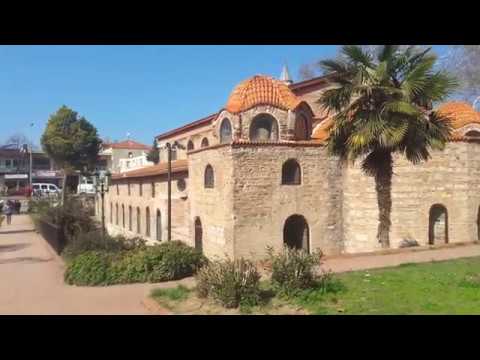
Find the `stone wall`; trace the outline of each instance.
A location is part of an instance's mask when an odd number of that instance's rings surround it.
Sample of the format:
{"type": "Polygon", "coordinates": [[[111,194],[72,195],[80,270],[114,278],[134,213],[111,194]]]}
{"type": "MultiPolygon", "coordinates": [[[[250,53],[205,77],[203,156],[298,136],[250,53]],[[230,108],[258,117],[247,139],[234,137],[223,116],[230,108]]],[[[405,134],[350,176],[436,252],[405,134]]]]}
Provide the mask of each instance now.
{"type": "Polygon", "coordinates": [[[198,152],[192,152],[189,156],[189,178],[191,186],[190,199],[190,211],[189,218],[191,239],[194,239],[194,221],[196,217],[200,218],[202,226],[202,245],[204,254],[209,257],[223,257],[226,255],[230,257],[234,257],[233,248],[233,182],[234,180],[232,162],[231,147],[227,145],[215,148],[202,150],[198,152]],[[205,168],[209,163],[214,171],[214,188],[204,188],[204,178],[205,168]]]}
{"type": "MultiPolygon", "coordinates": [[[[168,204],[167,175],[161,175],[153,177],[114,180],[105,199],[105,222],[109,233],[113,235],[122,234],[128,237],[140,236],[146,239],[151,244],[156,243],[158,239],[167,241],[168,204]],[[150,211],[150,237],[146,233],[146,216],[147,206],[150,211]],[[157,235],[157,210],[160,210],[160,223],[161,233],[157,235]],[[140,233],[137,232],[137,208],[140,208],[140,233]],[[129,207],[132,207],[132,230],[129,229],[129,207]],[[125,227],[123,226],[122,211],[122,204],[125,209],[125,227]],[[117,203],[119,208],[119,220],[117,226],[116,215],[116,207],[117,203]],[[152,183],[155,187],[154,196],[152,196],[152,183]],[[127,191],[130,183],[130,195],[127,191]],[[140,184],[142,184],[142,193],[140,193],[140,184]],[[118,196],[116,188],[118,184],[119,194],[118,196]]],[[[192,241],[189,235],[188,212],[189,206],[188,202],[189,182],[186,172],[172,174],[172,240],[181,240],[191,245],[192,241]],[[180,178],[186,182],[186,189],[182,191],[178,189],[177,182],[180,178]]],[[[101,215],[97,212],[99,220],[101,215]]]]}
{"type": "MultiPolygon", "coordinates": [[[[392,184],[392,224],[390,238],[391,247],[396,249],[405,238],[413,238],[421,245],[428,245],[429,221],[430,208],[435,204],[441,204],[447,208],[448,216],[448,232],[449,242],[466,242],[478,240],[477,219],[480,202],[480,148],[478,144],[458,142],[448,144],[445,150],[432,152],[432,158],[424,163],[413,165],[400,155],[394,158],[394,174],[392,184]]],[[[349,253],[371,251],[381,248],[376,239],[378,222],[378,211],[374,180],[361,173],[360,164],[348,167],[344,181],[344,204],[345,251],[349,253]]]]}
{"type": "Polygon", "coordinates": [[[288,217],[295,214],[302,215],[309,225],[310,250],[318,248],[329,254],[340,253],[342,246],[342,183],[341,170],[336,159],[328,157],[324,147],[306,147],[270,146],[235,146],[232,153],[234,168],[233,210],[235,243],[234,257],[249,257],[260,258],[265,255],[266,245],[279,249],[283,246],[283,228],[288,217]],[[294,158],[300,164],[302,177],[300,185],[281,185],[282,166],[285,161],[294,158]]]}

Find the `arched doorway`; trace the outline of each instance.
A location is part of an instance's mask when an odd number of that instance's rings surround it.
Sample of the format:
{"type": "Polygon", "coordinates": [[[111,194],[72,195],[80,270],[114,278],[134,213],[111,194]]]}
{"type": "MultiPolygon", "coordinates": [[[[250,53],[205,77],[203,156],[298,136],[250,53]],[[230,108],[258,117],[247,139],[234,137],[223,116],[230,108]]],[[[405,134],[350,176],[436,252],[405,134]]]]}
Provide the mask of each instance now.
{"type": "Polygon", "coordinates": [[[160,210],[157,210],[156,219],[156,236],[157,241],[161,241],[162,239],[162,231],[161,218],[161,214],[160,210]]]}
{"type": "Polygon", "coordinates": [[[283,233],[284,235],[284,244],[290,248],[301,249],[305,250],[309,253],[309,228],[307,222],[303,216],[299,215],[291,215],[285,222],[283,233]]]}
{"type": "Polygon", "coordinates": [[[480,206],[479,206],[477,214],[477,241],[480,241],[480,206]]]}
{"type": "Polygon", "coordinates": [[[448,243],[448,215],[446,207],[440,204],[435,204],[430,208],[429,219],[429,245],[437,244],[448,243]]]}
{"type": "Polygon", "coordinates": [[[201,221],[199,217],[196,217],[194,223],[195,250],[202,251],[203,249],[203,245],[202,241],[203,233],[201,221]]]}

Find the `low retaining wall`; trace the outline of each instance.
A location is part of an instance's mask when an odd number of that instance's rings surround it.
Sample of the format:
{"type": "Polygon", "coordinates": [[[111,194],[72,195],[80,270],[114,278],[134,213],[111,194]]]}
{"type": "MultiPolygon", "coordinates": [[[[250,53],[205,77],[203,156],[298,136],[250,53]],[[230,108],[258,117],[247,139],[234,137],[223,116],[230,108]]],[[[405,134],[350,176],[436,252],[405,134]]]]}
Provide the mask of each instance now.
{"type": "Polygon", "coordinates": [[[66,244],[65,236],[62,228],[58,226],[42,220],[38,219],[35,221],[37,229],[43,237],[49,244],[58,255],[62,252],[66,244]]]}

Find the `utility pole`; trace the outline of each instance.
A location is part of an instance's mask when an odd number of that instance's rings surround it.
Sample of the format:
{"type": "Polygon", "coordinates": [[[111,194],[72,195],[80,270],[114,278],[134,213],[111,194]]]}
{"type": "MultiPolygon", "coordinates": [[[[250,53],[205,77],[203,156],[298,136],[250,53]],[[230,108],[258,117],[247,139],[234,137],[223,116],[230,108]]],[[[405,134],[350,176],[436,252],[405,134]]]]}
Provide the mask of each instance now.
{"type": "Polygon", "coordinates": [[[167,219],[168,235],[167,237],[168,241],[171,241],[171,191],[172,171],[171,166],[172,156],[172,151],[177,151],[177,149],[185,149],[184,146],[175,141],[172,146],[169,142],[163,147],[159,146],[158,149],[166,149],[168,158],[167,187],[167,219]]]}
{"type": "Polygon", "coordinates": [[[111,175],[109,171],[107,171],[102,177],[99,172],[95,172],[95,176],[96,182],[95,187],[97,195],[98,194],[100,194],[101,200],[101,215],[102,239],[106,240],[105,239],[105,216],[104,201],[105,193],[108,193],[109,189],[109,179],[111,175]]]}
{"type": "Polygon", "coordinates": [[[166,144],[168,155],[168,193],[167,198],[168,196],[167,204],[168,222],[167,227],[168,225],[168,233],[167,240],[171,242],[171,154],[172,148],[169,142],[166,144]]]}

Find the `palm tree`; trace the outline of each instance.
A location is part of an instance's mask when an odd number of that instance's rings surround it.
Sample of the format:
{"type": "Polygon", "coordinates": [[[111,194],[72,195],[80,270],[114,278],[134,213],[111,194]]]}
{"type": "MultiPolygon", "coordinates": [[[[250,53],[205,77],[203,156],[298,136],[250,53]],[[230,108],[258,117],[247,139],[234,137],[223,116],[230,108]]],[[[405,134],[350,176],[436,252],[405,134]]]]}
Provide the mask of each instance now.
{"type": "Polygon", "coordinates": [[[361,158],[362,171],[375,179],[379,217],[377,238],[383,247],[389,247],[390,217],[392,203],[391,196],[391,186],[393,171],[393,153],[401,154],[414,164],[428,160],[432,149],[443,149],[451,134],[450,119],[443,117],[431,110],[433,103],[444,100],[457,86],[455,79],[444,72],[434,70],[436,56],[430,53],[430,48],[420,51],[413,46],[404,49],[394,45],[380,46],[376,56],[364,51],[361,46],[348,45],[342,47],[340,55],[337,59],[320,61],[320,65],[327,74],[331,74],[334,84],[333,88],[325,91],[319,100],[326,110],[334,114],[333,119],[334,123],[328,145],[329,153],[352,162],[361,158]]]}

